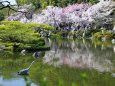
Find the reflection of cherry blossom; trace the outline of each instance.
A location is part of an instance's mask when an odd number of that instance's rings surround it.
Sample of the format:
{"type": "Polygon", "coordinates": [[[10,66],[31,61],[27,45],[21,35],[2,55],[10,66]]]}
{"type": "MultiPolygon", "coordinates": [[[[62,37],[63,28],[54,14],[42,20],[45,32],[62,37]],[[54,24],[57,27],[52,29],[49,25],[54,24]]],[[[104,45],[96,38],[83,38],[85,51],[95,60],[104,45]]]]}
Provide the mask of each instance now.
{"type": "MultiPolygon", "coordinates": [[[[92,68],[97,70],[101,72],[106,71],[110,71],[114,69],[114,68],[113,64],[111,60],[103,56],[104,57],[97,56],[99,55],[93,55],[96,53],[92,53],[92,52],[86,44],[83,44],[86,42],[81,43],[80,45],[76,44],[74,43],[76,42],[73,42],[69,44],[66,41],[66,44],[61,44],[64,45],[60,47],[62,48],[57,47],[59,48],[55,51],[55,49],[53,52],[53,48],[50,49],[52,49],[51,51],[47,51],[45,54],[43,61],[45,63],[50,64],[48,65],[53,65],[57,67],[59,67],[64,64],[65,65],[70,66],[68,67],[81,68],[92,68]],[[74,48],[72,48],[73,46],[74,44],[74,48]],[[69,47],[66,47],[67,46],[69,47]],[[58,60],[55,60],[56,59],[58,60]]],[[[97,53],[101,54],[101,52],[99,52],[97,53]]]]}

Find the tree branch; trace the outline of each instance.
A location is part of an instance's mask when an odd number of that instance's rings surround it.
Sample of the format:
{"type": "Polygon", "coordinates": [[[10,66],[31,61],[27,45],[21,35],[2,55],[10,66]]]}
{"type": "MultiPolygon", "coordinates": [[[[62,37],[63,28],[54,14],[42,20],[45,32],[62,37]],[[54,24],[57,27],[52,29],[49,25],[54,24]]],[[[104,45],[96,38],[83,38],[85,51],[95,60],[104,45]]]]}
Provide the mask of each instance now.
{"type": "Polygon", "coordinates": [[[14,6],[18,6],[16,5],[10,5],[12,4],[8,1],[0,1],[0,5],[2,5],[0,8],[0,10],[2,10],[6,8],[8,8],[8,17],[9,15],[10,10],[12,10],[16,12],[20,12],[26,14],[28,12],[19,11],[15,9],[14,10],[14,6]],[[3,3],[8,3],[6,5],[3,3]]]}

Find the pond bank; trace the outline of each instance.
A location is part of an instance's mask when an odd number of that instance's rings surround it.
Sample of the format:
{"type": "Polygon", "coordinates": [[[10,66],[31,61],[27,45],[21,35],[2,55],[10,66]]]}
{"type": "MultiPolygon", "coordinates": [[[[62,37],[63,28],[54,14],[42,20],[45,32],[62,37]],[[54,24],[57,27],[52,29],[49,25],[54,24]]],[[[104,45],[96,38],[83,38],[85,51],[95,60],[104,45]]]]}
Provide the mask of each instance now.
{"type": "Polygon", "coordinates": [[[48,38],[55,39],[59,38],[64,39],[62,38],[69,39],[88,39],[96,41],[94,40],[99,40],[103,42],[107,41],[111,41],[114,45],[115,41],[115,31],[113,30],[108,30],[104,28],[95,29],[89,30],[78,30],[74,31],[68,30],[55,30],[55,27],[53,27],[49,25],[45,24],[41,24],[29,23],[25,24],[17,21],[2,21],[0,25],[0,50],[7,50],[20,51],[24,49],[28,50],[28,51],[45,50],[49,50],[50,48],[50,47],[46,45],[44,38],[48,38]]]}

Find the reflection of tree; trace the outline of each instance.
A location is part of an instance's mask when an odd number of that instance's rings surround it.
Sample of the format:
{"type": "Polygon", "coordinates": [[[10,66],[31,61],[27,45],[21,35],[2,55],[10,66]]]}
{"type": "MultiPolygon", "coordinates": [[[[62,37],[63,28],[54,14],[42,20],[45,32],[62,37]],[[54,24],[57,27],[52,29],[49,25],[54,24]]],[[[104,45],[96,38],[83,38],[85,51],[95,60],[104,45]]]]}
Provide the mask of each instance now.
{"type": "Polygon", "coordinates": [[[26,86],[31,86],[32,82],[29,80],[28,76],[23,76],[23,78],[26,84],[26,86]]]}
{"type": "Polygon", "coordinates": [[[24,82],[22,82],[26,84],[26,86],[30,86],[34,84],[34,86],[37,86],[33,83],[32,82],[29,77],[30,76],[18,76],[17,74],[19,70],[24,68],[31,64],[31,62],[35,59],[33,58],[32,57],[32,53],[28,54],[28,52],[25,56],[21,56],[20,53],[17,53],[9,54],[9,52],[0,52],[0,78],[2,75],[3,79],[3,82],[6,83],[6,80],[9,84],[11,82],[9,81],[15,82],[16,79],[16,81],[19,80],[20,81],[23,77],[24,82]]]}
{"type": "Polygon", "coordinates": [[[29,64],[30,66],[31,61],[35,58],[33,58],[29,55],[33,55],[31,54],[23,56],[20,55],[20,53],[14,53],[14,54],[7,52],[0,52],[0,73],[1,71],[0,76],[2,75],[5,79],[9,79],[13,76],[11,75],[15,76],[18,72],[19,70],[24,68],[28,66],[29,64]]]}
{"type": "Polygon", "coordinates": [[[86,69],[82,69],[72,68],[62,65],[64,66],[61,66],[61,68],[55,67],[51,65],[51,66],[46,64],[40,63],[39,62],[35,64],[34,67],[36,67],[31,69],[35,71],[32,71],[32,72],[30,76],[33,82],[34,80],[34,83],[39,84],[41,86],[72,86],[74,82],[75,86],[79,85],[77,86],[104,86],[102,85],[107,86],[114,86],[115,82],[114,81],[115,79],[113,78],[107,73],[102,74],[94,70],[90,69],[91,70],[86,69]],[[42,65],[42,68],[39,66],[42,65]]]}

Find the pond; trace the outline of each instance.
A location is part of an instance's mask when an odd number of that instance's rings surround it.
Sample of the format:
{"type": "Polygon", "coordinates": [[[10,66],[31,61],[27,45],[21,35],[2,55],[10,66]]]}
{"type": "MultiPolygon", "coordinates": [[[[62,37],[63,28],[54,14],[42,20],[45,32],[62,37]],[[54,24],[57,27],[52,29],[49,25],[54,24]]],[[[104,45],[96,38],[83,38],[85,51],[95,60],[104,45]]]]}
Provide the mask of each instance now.
{"type": "Polygon", "coordinates": [[[32,56],[34,52],[26,52],[25,55],[22,54],[18,52],[12,53],[14,52],[6,51],[0,51],[0,86],[114,86],[115,84],[115,45],[112,45],[111,42],[92,41],[90,40],[76,40],[56,39],[52,40],[50,39],[45,39],[46,43],[52,48],[48,51],[42,51],[43,55],[43,56],[39,58],[35,58],[32,56]],[[21,76],[16,73],[21,70],[26,68],[34,61],[35,61],[32,65],[29,71],[29,75],[21,76]]]}

